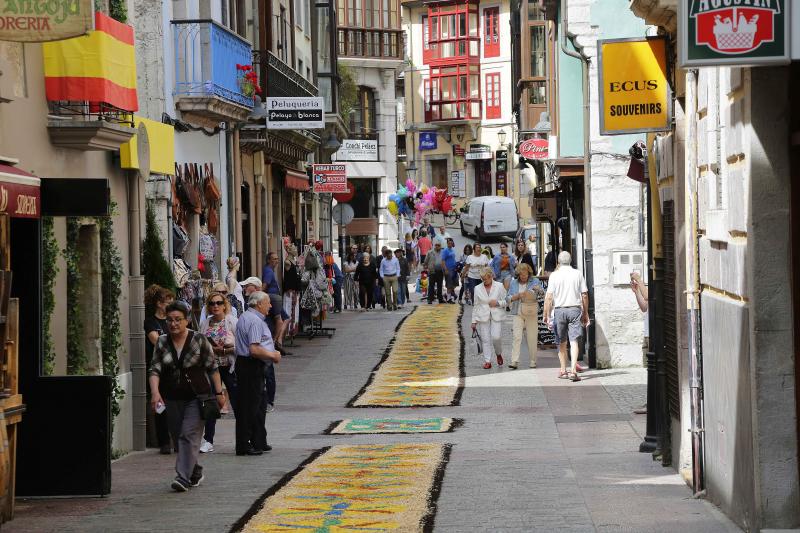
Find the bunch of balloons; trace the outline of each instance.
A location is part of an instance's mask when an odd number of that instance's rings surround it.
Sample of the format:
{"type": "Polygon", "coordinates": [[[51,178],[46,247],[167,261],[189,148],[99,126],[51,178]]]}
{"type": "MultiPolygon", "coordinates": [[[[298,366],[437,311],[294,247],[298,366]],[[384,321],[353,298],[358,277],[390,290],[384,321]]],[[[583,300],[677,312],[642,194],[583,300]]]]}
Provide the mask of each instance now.
{"type": "Polygon", "coordinates": [[[389,196],[387,208],[393,216],[405,216],[410,219],[413,215],[416,224],[419,224],[422,218],[431,211],[437,211],[445,213],[449,212],[452,207],[452,196],[448,195],[446,189],[439,189],[422,184],[419,188],[412,180],[408,179],[405,185],[400,187],[397,192],[389,196]]]}

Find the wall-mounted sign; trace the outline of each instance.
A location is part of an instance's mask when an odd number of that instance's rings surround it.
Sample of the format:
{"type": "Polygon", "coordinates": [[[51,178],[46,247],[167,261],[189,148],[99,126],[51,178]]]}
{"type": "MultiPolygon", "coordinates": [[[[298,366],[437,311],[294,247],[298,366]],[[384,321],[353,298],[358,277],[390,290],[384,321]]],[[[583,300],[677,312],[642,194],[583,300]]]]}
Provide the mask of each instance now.
{"type": "Polygon", "coordinates": [[[466,160],[492,160],[492,152],[491,147],[487,145],[477,144],[470,144],[469,149],[466,153],[466,160]]]}
{"type": "Polygon", "coordinates": [[[599,62],[600,133],[604,135],[615,135],[646,132],[666,131],[671,129],[672,106],[671,90],[667,78],[667,40],[663,37],[647,37],[649,38],[598,40],[599,62]]]}
{"type": "Polygon", "coordinates": [[[265,108],[267,112],[266,125],[268,130],[297,129],[324,129],[325,125],[324,118],[324,102],[322,97],[266,97],[265,108]]]}
{"type": "Polygon", "coordinates": [[[549,155],[549,143],[548,139],[533,138],[522,141],[519,145],[518,151],[520,156],[523,158],[531,160],[539,160],[548,159],[549,155]]]}
{"type": "Polygon", "coordinates": [[[434,132],[420,132],[419,137],[419,150],[433,150],[437,148],[437,134],[434,132]]]}
{"type": "Polygon", "coordinates": [[[464,170],[456,170],[451,172],[451,178],[448,187],[448,194],[454,197],[466,197],[466,178],[464,170]]]}
{"type": "Polygon", "coordinates": [[[790,2],[786,0],[685,0],[680,2],[679,19],[679,60],[681,67],[728,65],[746,66],[751,65],[788,63],[790,59],[790,2]]]}
{"type": "Polygon", "coordinates": [[[346,174],[346,165],[342,164],[313,164],[313,191],[316,193],[345,193],[348,191],[346,174]]]}
{"type": "Polygon", "coordinates": [[[339,149],[336,153],[336,161],[378,161],[378,140],[362,140],[344,139],[339,149]]]}
{"type": "Polygon", "coordinates": [[[453,156],[460,157],[464,157],[466,152],[465,148],[461,146],[456,144],[457,145],[453,145],[453,156]]]}
{"type": "Polygon", "coordinates": [[[351,182],[347,182],[346,187],[348,192],[338,193],[334,193],[333,197],[337,202],[342,203],[347,203],[351,201],[355,194],[355,187],[351,182]]]}
{"type": "Polygon", "coordinates": [[[508,150],[498,150],[495,155],[496,160],[495,167],[496,172],[495,179],[495,185],[496,195],[501,196],[507,196],[507,174],[508,150]]]}
{"type": "Polygon", "coordinates": [[[43,42],[61,40],[86,34],[94,28],[94,0],[30,1],[17,1],[11,0],[2,2],[3,8],[0,14],[0,41],[35,42],[43,42]]]}

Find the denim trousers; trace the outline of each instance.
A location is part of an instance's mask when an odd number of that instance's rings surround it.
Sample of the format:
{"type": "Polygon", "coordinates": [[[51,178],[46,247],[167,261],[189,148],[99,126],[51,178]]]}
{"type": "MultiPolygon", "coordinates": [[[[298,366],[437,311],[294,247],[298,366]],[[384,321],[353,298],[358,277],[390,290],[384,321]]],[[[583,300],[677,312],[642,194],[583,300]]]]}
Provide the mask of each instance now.
{"type": "Polygon", "coordinates": [[[200,402],[196,398],[191,400],[165,400],[170,432],[178,449],[175,467],[178,480],[187,485],[191,482],[192,475],[196,470],[203,429],[203,421],[200,415],[200,402]]]}

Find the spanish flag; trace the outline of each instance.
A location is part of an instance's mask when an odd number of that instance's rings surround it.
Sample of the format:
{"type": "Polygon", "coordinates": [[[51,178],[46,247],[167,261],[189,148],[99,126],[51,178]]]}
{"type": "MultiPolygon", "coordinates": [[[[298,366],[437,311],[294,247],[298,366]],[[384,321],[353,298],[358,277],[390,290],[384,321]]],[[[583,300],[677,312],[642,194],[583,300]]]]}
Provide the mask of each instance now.
{"type": "Polygon", "coordinates": [[[95,13],[95,29],[86,35],[55,42],[43,43],[44,69],[47,101],[86,101],[94,103],[105,103],[126,111],[138,111],[138,102],[136,88],[136,69],[133,28],[114,20],[99,11],[95,13]]]}

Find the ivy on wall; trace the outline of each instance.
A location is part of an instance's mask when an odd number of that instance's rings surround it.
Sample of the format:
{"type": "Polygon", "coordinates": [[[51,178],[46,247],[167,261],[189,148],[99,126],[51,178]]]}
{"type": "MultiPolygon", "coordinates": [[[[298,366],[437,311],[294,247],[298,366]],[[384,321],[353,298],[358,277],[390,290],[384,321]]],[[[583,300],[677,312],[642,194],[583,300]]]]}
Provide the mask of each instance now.
{"type": "Polygon", "coordinates": [[[122,258],[114,237],[113,222],[112,216],[116,213],[117,204],[111,201],[111,216],[105,217],[99,217],[95,219],[99,229],[100,237],[101,287],[102,298],[101,313],[101,346],[103,369],[104,375],[113,377],[112,406],[112,416],[116,417],[120,410],[119,404],[126,393],[116,378],[119,373],[119,353],[122,348],[122,331],[120,321],[120,303],[122,292],[121,288],[124,271],[122,258]]]}
{"type": "Polygon", "coordinates": [[[81,292],[80,251],[78,246],[81,223],[77,217],[66,217],[66,247],[62,251],[66,264],[67,286],[67,375],[84,375],[88,364],[88,358],[82,343],[83,333],[83,318],[80,312],[81,292]]]}
{"type": "Polygon", "coordinates": [[[55,308],[54,288],[55,280],[59,270],[57,263],[59,249],[54,230],[54,222],[52,217],[42,217],[42,262],[43,268],[42,272],[43,282],[42,290],[43,314],[43,367],[42,371],[44,375],[50,375],[54,372],[55,356],[55,349],[51,329],[51,318],[55,308]]]}
{"type": "Polygon", "coordinates": [[[110,0],[109,5],[109,16],[119,22],[123,23],[127,23],[127,5],[125,0],[110,0]]]}

